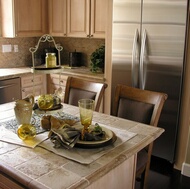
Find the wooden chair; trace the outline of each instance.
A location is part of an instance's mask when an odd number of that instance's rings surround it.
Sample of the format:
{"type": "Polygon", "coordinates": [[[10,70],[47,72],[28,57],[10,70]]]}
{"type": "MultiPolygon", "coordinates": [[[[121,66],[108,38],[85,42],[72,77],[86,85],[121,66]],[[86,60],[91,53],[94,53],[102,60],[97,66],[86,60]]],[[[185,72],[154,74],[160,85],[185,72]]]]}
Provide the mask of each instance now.
{"type": "MultiPolygon", "coordinates": [[[[153,126],[157,126],[162,109],[166,99],[167,99],[167,94],[156,92],[146,90],[142,90],[137,88],[130,87],[125,85],[120,85],[120,84],[116,86],[116,87],[114,99],[112,109],[112,115],[123,118],[143,123],[148,124],[153,126]]],[[[140,177],[141,184],[141,188],[146,188],[149,169],[150,167],[150,163],[153,145],[153,143],[149,144],[146,148],[141,150],[137,155],[136,177],[137,181],[140,177]]]]}
{"type": "Polygon", "coordinates": [[[95,100],[95,108],[94,110],[98,112],[99,111],[104,92],[107,86],[107,84],[94,82],[85,80],[80,78],[70,77],[68,77],[66,85],[65,93],[64,102],[65,103],[76,106],[78,106],[78,100],[81,99],[88,98],[86,99],[91,99],[95,100]]]}

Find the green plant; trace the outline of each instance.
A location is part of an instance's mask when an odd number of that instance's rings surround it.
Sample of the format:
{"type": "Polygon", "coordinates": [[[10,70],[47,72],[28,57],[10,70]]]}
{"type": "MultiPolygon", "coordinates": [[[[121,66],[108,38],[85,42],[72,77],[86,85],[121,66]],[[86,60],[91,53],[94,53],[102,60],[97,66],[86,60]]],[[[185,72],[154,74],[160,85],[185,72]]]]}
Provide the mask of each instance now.
{"type": "Polygon", "coordinates": [[[90,70],[93,72],[97,72],[101,69],[103,71],[104,71],[104,67],[105,55],[105,45],[103,45],[101,46],[92,53],[90,57],[91,62],[90,65],[90,70]]]}

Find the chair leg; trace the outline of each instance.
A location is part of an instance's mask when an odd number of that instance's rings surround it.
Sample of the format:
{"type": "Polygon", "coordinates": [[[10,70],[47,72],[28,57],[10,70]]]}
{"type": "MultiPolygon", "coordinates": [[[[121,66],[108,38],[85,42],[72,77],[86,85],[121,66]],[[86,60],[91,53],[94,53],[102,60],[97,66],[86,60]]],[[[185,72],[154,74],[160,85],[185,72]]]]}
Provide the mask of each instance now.
{"type": "Polygon", "coordinates": [[[140,188],[142,189],[146,189],[144,188],[145,178],[145,171],[143,171],[143,173],[141,175],[140,188]]]}

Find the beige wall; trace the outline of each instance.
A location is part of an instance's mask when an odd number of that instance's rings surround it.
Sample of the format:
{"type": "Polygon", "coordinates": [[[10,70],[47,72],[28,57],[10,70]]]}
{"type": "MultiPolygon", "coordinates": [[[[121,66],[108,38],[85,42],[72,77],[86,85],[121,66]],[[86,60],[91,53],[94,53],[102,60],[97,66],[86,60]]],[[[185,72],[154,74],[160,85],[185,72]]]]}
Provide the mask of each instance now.
{"type": "MultiPolygon", "coordinates": [[[[14,67],[31,66],[32,64],[31,54],[29,51],[29,47],[34,47],[37,43],[39,38],[0,38],[0,68],[10,68],[14,67]],[[5,44],[18,45],[19,51],[18,53],[14,52],[2,53],[2,45],[7,45],[5,44]]],[[[63,47],[63,51],[61,51],[61,60],[62,64],[68,64],[68,60],[69,52],[73,52],[76,49],[77,52],[82,52],[83,54],[83,65],[88,66],[89,66],[90,58],[91,53],[97,48],[104,43],[105,43],[105,39],[99,39],[79,38],[61,38],[55,37],[55,42],[61,44],[63,47]]],[[[50,44],[45,44],[40,45],[40,48],[46,47],[50,44]]]]}

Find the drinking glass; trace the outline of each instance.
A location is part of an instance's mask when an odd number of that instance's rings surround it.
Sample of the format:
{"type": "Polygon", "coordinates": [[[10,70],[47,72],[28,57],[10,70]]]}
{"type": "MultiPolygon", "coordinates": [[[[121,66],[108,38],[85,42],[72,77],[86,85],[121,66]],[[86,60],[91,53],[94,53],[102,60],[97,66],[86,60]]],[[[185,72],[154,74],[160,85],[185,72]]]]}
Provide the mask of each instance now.
{"type": "Polygon", "coordinates": [[[94,107],[95,101],[91,99],[82,99],[78,101],[80,115],[80,119],[82,126],[83,124],[82,135],[82,140],[84,140],[84,136],[88,131],[88,129],[92,122],[94,107]]]}

